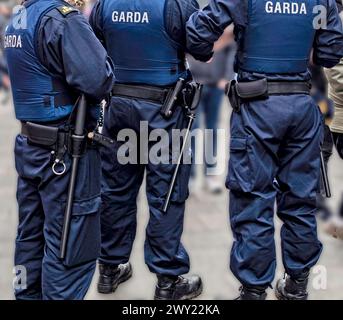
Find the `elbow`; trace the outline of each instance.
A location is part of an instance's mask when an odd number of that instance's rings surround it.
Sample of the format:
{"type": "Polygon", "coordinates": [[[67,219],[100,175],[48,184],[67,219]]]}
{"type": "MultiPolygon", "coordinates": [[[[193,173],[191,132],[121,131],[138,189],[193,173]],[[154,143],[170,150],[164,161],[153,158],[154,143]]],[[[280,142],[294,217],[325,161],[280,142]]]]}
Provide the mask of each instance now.
{"type": "Polygon", "coordinates": [[[332,68],[336,66],[340,61],[340,60],[343,56],[338,56],[334,58],[322,58],[314,56],[313,59],[313,63],[316,65],[326,68],[332,68]]]}
{"type": "Polygon", "coordinates": [[[333,61],[329,61],[324,64],[320,65],[322,66],[329,69],[334,67],[341,61],[339,60],[331,60],[333,61]]]}
{"type": "Polygon", "coordinates": [[[206,34],[201,34],[196,30],[195,26],[191,24],[191,20],[189,20],[186,27],[187,34],[186,37],[186,46],[187,52],[191,55],[197,60],[204,62],[208,61],[212,58],[213,54],[213,43],[211,44],[210,42],[203,40],[206,39],[206,34]]]}
{"type": "Polygon", "coordinates": [[[187,53],[188,53],[194,57],[195,59],[203,62],[207,62],[208,61],[212,58],[213,54],[213,45],[211,45],[197,38],[189,36],[188,38],[187,36],[187,53]]]}
{"type": "Polygon", "coordinates": [[[193,53],[189,51],[188,52],[194,59],[202,62],[206,62],[210,61],[213,56],[213,52],[211,52],[211,53],[207,55],[199,54],[193,52],[193,53]]]}
{"type": "Polygon", "coordinates": [[[85,93],[94,100],[94,101],[99,102],[106,98],[107,98],[111,91],[112,90],[115,79],[115,78],[112,72],[111,74],[104,77],[100,79],[98,78],[97,77],[98,81],[94,82],[94,80],[92,81],[88,87],[88,89],[85,93]]]}
{"type": "Polygon", "coordinates": [[[112,61],[109,58],[106,63],[106,68],[104,68],[102,72],[98,72],[98,76],[91,79],[89,79],[88,94],[94,99],[97,101],[100,101],[105,98],[109,95],[113,87],[115,81],[114,68],[112,61]]]}

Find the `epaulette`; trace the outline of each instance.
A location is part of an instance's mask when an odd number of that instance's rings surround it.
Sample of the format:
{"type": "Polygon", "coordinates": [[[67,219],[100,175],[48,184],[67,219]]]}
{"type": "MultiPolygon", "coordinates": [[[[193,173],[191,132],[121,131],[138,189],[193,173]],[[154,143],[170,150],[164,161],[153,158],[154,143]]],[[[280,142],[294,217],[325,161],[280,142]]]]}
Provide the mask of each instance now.
{"type": "Polygon", "coordinates": [[[68,16],[67,15],[73,12],[78,12],[78,9],[75,8],[71,6],[67,6],[66,5],[58,7],[57,6],[57,10],[64,16],[68,16]]]}

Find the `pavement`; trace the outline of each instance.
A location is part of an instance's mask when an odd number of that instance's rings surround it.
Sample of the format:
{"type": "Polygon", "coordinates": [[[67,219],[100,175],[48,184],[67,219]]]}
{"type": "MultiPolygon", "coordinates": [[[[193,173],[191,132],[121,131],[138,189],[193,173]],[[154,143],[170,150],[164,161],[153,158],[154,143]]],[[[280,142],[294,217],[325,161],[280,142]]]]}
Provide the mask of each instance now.
{"type": "MultiPolygon", "coordinates": [[[[183,242],[189,253],[191,260],[191,271],[202,276],[204,283],[204,292],[198,299],[232,299],[237,296],[239,284],[228,269],[229,253],[232,242],[232,235],[228,221],[228,195],[226,191],[219,195],[212,195],[199,187],[196,193],[191,196],[187,204],[183,242]]],[[[12,268],[14,239],[16,234],[17,208],[15,197],[16,177],[13,158],[13,142],[19,128],[18,124],[14,119],[13,108],[10,104],[0,105],[0,253],[0,300],[7,299],[13,299],[12,286],[13,277],[12,268]]],[[[101,295],[96,292],[96,275],[86,298],[95,300],[150,299],[154,296],[155,276],[150,273],[144,263],[143,247],[148,214],[147,206],[143,187],[139,199],[138,226],[138,231],[131,258],[134,274],[131,280],[121,285],[115,294],[101,295]]],[[[324,250],[318,266],[313,269],[310,284],[310,299],[343,299],[343,241],[334,239],[323,232],[323,226],[320,222],[319,227],[320,238],[324,244],[324,250]]],[[[328,202],[332,208],[337,209],[340,197],[343,193],[343,161],[335,154],[330,164],[330,176],[334,197],[328,202]]],[[[225,103],[222,110],[221,123],[221,128],[227,129],[229,124],[229,109],[225,103]]],[[[278,245],[279,239],[280,221],[275,217],[276,229],[275,238],[278,245]]],[[[278,251],[278,262],[277,278],[284,274],[280,260],[280,252],[278,251]]],[[[220,161],[226,161],[225,156],[227,152],[227,143],[220,148],[222,152],[220,161]]],[[[271,288],[267,299],[275,299],[271,288]]]]}

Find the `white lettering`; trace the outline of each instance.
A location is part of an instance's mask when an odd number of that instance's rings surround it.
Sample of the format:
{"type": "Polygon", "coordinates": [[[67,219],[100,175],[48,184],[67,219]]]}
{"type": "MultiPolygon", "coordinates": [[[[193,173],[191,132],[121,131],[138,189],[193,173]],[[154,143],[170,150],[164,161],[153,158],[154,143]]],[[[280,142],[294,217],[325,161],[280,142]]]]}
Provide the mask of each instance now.
{"type": "Polygon", "coordinates": [[[112,14],[112,22],[126,23],[147,24],[151,21],[149,21],[149,16],[148,12],[140,12],[136,11],[136,12],[117,11],[113,11],[112,14]]]}
{"type": "Polygon", "coordinates": [[[302,3],[300,9],[300,14],[305,14],[306,16],[307,12],[307,11],[305,3],[302,3]]]}
{"type": "Polygon", "coordinates": [[[265,11],[268,13],[273,13],[273,5],[272,1],[268,1],[266,2],[265,11]]]}
{"type": "Polygon", "coordinates": [[[119,15],[118,11],[113,11],[112,16],[112,21],[114,22],[118,22],[118,15],[119,15]]]}
{"type": "Polygon", "coordinates": [[[274,3],[271,1],[267,1],[265,5],[265,12],[269,14],[280,14],[305,15],[307,14],[307,10],[306,3],[302,2],[303,3],[293,2],[281,2],[277,1],[274,3]]]}
{"type": "Polygon", "coordinates": [[[22,40],[20,35],[6,35],[4,41],[4,48],[22,48],[22,40]]]}
{"type": "Polygon", "coordinates": [[[147,12],[144,12],[143,14],[142,23],[149,23],[149,17],[147,12]]]}
{"type": "Polygon", "coordinates": [[[126,22],[126,17],[125,12],[122,12],[120,13],[119,22],[126,22]]]}
{"type": "Polygon", "coordinates": [[[128,12],[127,15],[127,22],[133,23],[133,12],[128,12]]]}
{"type": "Polygon", "coordinates": [[[291,13],[290,8],[290,3],[284,3],[284,13],[290,14],[291,13]]]}
{"type": "Polygon", "coordinates": [[[281,5],[278,1],[275,5],[274,13],[280,13],[281,15],[282,12],[281,5]]]}
{"type": "Polygon", "coordinates": [[[299,7],[298,3],[292,3],[291,6],[291,10],[292,14],[298,14],[299,8],[299,7]]]}
{"type": "Polygon", "coordinates": [[[135,12],[134,15],[134,23],[139,23],[141,20],[141,13],[139,12],[135,12]]]}

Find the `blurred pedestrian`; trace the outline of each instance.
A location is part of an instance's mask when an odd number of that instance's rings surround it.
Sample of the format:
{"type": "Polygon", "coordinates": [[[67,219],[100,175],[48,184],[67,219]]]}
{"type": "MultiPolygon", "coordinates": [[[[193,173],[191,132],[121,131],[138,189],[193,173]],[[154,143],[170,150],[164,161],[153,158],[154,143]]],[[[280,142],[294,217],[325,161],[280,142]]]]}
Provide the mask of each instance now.
{"type": "MultiPolygon", "coordinates": [[[[204,139],[204,153],[203,157],[204,163],[204,172],[206,179],[206,187],[210,192],[215,194],[221,192],[223,188],[222,180],[216,171],[218,152],[217,139],[218,121],[226,84],[234,78],[235,74],[233,68],[234,60],[236,53],[236,45],[234,42],[233,31],[232,27],[228,27],[221,38],[216,42],[216,49],[212,60],[209,64],[196,60],[190,56],[188,60],[193,76],[197,82],[204,84],[201,100],[198,109],[194,129],[201,128],[207,130],[211,130],[210,135],[211,139],[204,139]]],[[[192,164],[191,191],[195,185],[194,181],[196,178],[196,165],[192,164]]],[[[195,141],[192,141],[193,163],[195,162],[196,146],[195,141]]]]}
{"type": "MultiPolygon", "coordinates": [[[[328,98],[328,83],[324,71],[322,67],[310,64],[310,71],[312,75],[312,83],[311,94],[313,98],[319,107],[323,116],[324,120],[324,125],[322,139],[322,143],[321,148],[326,169],[328,170],[328,164],[329,160],[332,155],[333,151],[333,141],[332,134],[330,130],[329,126],[332,121],[334,114],[334,110],[333,101],[328,98]]],[[[325,221],[329,219],[332,215],[331,211],[327,203],[326,199],[326,195],[324,186],[324,182],[320,175],[317,197],[318,217],[325,221]]]]}
{"type": "MultiPolygon", "coordinates": [[[[343,159],[343,58],[338,65],[331,69],[325,69],[325,72],[328,79],[329,89],[329,97],[334,103],[334,108],[335,108],[333,120],[330,124],[330,130],[332,134],[333,143],[341,159],[343,159]]],[[[343,239],[343,194],[342,198],[338,213],[339,220],[333,219],[330,224],[328,229],[329,233],[335,237],[343,239]]],[[[343,22],[343,6],[341,0],[336,0],[340,13],[341,18],[343,22]]]]}

